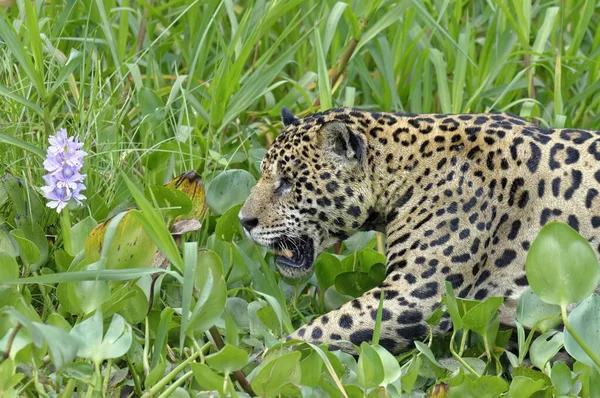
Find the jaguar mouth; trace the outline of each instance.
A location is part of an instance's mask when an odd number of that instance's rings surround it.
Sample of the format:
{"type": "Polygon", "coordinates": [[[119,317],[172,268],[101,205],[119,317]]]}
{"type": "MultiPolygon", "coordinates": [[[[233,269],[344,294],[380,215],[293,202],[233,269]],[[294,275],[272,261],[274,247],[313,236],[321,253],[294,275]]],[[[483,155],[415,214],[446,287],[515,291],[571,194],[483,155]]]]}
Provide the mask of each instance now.
{"type": "Polygon", "coordinates": [[[273,246],[274,252],[277,256],[276,261],[277,266],[283,271],[288,270],[294,273],[308,269],[312,266],[314,258],[314,244],[313,239],[307,236],[303,236],[298,238],[283,237],[278,239],[273,246]]]}

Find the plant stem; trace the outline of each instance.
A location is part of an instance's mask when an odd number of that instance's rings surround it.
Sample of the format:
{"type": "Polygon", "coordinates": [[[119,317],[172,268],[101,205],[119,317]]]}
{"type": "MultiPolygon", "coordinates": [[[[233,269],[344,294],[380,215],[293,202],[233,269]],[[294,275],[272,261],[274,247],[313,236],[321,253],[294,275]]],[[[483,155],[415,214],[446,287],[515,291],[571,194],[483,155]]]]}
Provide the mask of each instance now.
{"type": "Polygon", "coordinates": [[[9,357],[11,349],[17,334],[22,327],[22,323],[18,323],[13,330],[10,335],[7,342],[5,347],[5,351],[2,354],[2,361],[0,361],[0,363],[7,359],[9,357]]]}
{"type": "Polygon", "coordinates": [[[587,345],[579,335],[572,327],[568,319],[567,309],[567,305],[561,305],[561,314],[563,323],[565,327],[570,334],[577,343],[595,364],[600,369],[600,357],[594,353],[592,349],[587,345]]]}
{"type": "Polygon", "coordinates": [[[175,390],[179,385],[183,384],[184,381],[193,375],[193,372],[190,370],[178,379],[171,384],[166,390],[157,397],[160,398],[165,398],[170,396],[175,390]]]}
{"type": "Polygon", "coordinates": [[[183,361],[176,367],[159,381],[151,388],[145,392],[142,396],[142,398],[148,398],[153,396],[157,394],[161,390],[180,372],[197,358],[201,355],[202,350],[198,350],[189,357],[183,361]]]}
{"type": "Polygon", "coordinates": [[[75,256],[76,253],[73,253],[72,243],[71,236],[71,223],[69,209],[67,205],[62,211],[60,219],[61,229],[63,240],[63,245],[67,253],[72,256],[75,256]]]}
{"type": "Polygon", "coordinates": [[[454,340],[456,333],[454,330],[451,337],[450,346],[450,350],[452,354],[459,363],[466,369],[470,372],[478,377],[482,377],[471,367],[465,362],[461,356],[457,353],[456,352],[454,348],[454,340]]]}

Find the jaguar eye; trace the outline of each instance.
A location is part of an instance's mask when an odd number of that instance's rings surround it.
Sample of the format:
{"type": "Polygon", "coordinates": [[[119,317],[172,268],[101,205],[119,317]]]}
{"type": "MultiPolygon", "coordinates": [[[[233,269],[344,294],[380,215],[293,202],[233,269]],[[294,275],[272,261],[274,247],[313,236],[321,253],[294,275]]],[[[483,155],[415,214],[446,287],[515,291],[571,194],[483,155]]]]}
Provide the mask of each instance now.
{"type": "Polygon", "coordinates": [[[291,189],[292,185],[290,181],[284,178],[282,178],[278,180],[277,185],[275,189],[275,194],[277,195],[281,195],[288,192],[291,189]]]}

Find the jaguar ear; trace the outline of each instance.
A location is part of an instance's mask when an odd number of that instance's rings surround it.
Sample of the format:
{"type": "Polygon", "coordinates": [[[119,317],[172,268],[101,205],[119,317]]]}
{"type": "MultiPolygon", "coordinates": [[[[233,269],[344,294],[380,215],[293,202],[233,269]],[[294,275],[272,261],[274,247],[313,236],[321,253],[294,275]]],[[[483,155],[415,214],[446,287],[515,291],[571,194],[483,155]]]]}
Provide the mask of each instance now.
{"type": "Polygon", "coordinates": [[[324,124],[320,131],[323,144],[326,150],[350,160],[356,160],[361,165],[364,163],[366,155],[366,143],[364,137],[350,129],[345,123],[337,121],[332,121],[324,124]]]}
{"type": "Polygon", "coordinates": [[[293,123],[297,120],[298,120],[292,113],[289,108],[285,107],[282,107],[281,112],[281,116],[284,126],[287,126],[293,123]]]}

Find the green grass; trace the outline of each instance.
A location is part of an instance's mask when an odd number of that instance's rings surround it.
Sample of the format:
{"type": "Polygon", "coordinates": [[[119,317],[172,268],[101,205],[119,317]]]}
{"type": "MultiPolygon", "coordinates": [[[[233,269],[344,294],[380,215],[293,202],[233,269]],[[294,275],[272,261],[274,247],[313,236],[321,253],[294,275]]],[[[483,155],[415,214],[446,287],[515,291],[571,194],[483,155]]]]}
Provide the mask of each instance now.
{"type": "MultiPolygon", "coordinates": [[[[14,5],[0,9],[0,154],[1,251],[16,259],[19,278],[32,278],[15,285],[0,283],[0,338],[18,325],[34,335],[32,321],[57,326],[67,333],[73,325],[92,318],[64,303],[67,290],[96,274],[101,279],[86,282],[87,291],[102,304],[108,324],[110,312],[124,313],[147,301],[148,270],[83,270],[76,253],[67,253],[59,215],[43,206],[39,188],[43,183],[43,158],[50,134],[63,127],[86,144],[87,202],[71,212],[71,225],[90,217],[99,222],[135,204],[143,211],[139,218],[174,266],[160,277],[153,308],[147,316],[133,316],[133,344],[127,355],[99,362],[92,372],[89,359],[60,370],[58,379],[50,381],[56,356],[47,352],[46,343],[20,352],[12,361],[0,359],[0,388],[19,362],[30,372],[14,385],[19,395],[37,396],[52,389],[92,394],[116,394],[125,384],[136,393],[193,395],[201,389],[227,389],[233,395],[243,391],[241,373],[231,380],[222,376],[241,369],[264,395],[298,393],[288,382],[312,387],[316,393],[339,394],[341,363],[352,364],[353,358],[304,349],[301,361],[294,354],[262,356],[284,334],[326,309],[326,299],[316,291],[315,279],[290,287],[271,270],[271,256],[243,239],[235,229],[224,243],[214,237],[215,229],[233,220],[234,211],[221,215],[209,211],[199,231],[185,235],[180,254],[176,248],[149,187],[162,185],[184,171],[197,170],[207,186],[225,169],[241,169],[258,178],[258,162],[281,126],[278,114],[283,105],[300,115],[338,105],[393,111],[460,113],[464,112],[509,111],[550,127],[600,129],[600,20],[595,1],[457,0],[354,1],[348,4],[329,0],[229,1],[38,0],[15,0],[14,5]],[[40,248],[47,238],[47,252],[34,267],[9,232],[19,229],[40,248]],[[209,340],[206,324],[193,334],[194,319],[181,319],[181,306],[218,325],[209,340]],[[218,256],[197,269],[195,258],[209,247],[218,256]],[[139,287],[114,295],[119,286],[105,281],[119,279],[139,287]],[[201,302],[223,295],[215,315],[201,302]],[[219,356],[213,342],[222,338],[232,350],[219,356]],[[297,380],[299,365],[316,370],[297,380]],[[262,359],[261,368],[248,376],[262,359]],[[208,273],[214,281],[201,279],[208,273]],[[200,387],[195,380],[208,380],[200,387]]],[[[422,355],[402,357],[402,390],[431,391],[436,383],[450,380],[449,373],[437,373],[422,355]]],[[[377,249],[377,239],[363,236],[364,244],[348,243],[342,247],[342,256],[364,247],[377,249]]],[[[345,388],[348,396],[377,393],[367,380],[345,388]]],[[[352,372],[368,372],[371,354],[368,347],[352,372]]],[[[590,377],[582,389],[589,392],[598,378],[590,377]]],[[[11,280],[11,273],[0,273],[0,282],[11,280]]],[[[89,229],[77,237],[82,248],[89,229]]]]}

